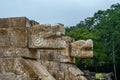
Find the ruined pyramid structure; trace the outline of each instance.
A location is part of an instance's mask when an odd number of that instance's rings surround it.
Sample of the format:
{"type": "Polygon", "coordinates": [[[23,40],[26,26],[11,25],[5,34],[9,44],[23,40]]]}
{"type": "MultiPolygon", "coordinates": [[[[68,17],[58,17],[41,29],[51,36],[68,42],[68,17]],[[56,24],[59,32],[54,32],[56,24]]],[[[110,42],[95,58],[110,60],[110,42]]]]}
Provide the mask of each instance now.
{"type": "Polygon", "coordinates": [[[86,80],[88,79],[84,77],[84,74],[80,69],[76,67],[75,63],[75,59],[76,57],[81,58],[88,58],[93,57],[93,43],[91,39],[84,41],[86,40],[80,40],[76,41],[72,38],[67,36],[65,36],[65,32],[64,25],[60,23],[53,25],[40,24],[36,21],[30,20],[25,17],[13,17],[11,18],[0,18],[0,80],[86,80]]]}

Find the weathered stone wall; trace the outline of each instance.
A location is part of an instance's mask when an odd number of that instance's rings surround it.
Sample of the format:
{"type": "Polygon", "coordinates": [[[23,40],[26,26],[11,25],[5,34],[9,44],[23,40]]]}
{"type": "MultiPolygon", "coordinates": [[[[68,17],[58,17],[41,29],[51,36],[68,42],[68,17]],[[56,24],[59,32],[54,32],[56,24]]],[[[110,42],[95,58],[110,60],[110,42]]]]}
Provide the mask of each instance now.
{"type": "Polygon", "coordinates": [[[74,39],[65,35],[65,32],[64,25],[59,23],[60,24],[52,25],[44,25],[40,24],[36,21],[30,20],[24,17],[15,17],[13,18],[0,18],[0,80],[88,80],[84,77],[84,73],[74,65],[75,61],[75,57],[84,58],[88,58],[93,56],[93,43],[91,39],[85,41],[85,40],[74,41],[74,39]]]}

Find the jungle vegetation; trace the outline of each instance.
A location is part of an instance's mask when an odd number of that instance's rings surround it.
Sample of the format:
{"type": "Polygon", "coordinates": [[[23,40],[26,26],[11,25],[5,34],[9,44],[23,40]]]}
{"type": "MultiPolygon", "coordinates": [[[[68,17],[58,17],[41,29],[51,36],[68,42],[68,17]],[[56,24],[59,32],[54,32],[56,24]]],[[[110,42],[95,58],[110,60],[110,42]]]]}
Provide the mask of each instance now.
{"type": "Polygon", "coordinates": [[[117,76],[118,80],[120,80],[120,5],[118,2],[117,4],[113,4],[109,9],[105,10],[100,10],[94,13],[95,14],[91,17],[88,17],[74,26],[70,26],[66,27],[66,35],[75,38],[75,40],[83,39],[87,40],[88,39],[92,39],[94,43],[94,57],[90,59],[83,59],[77,58],[76,61],[76,65],[81,69],[89,70],[95,72],[114,72],[114,68],[113,66],[114,64],[117,72],[117,76]]]}

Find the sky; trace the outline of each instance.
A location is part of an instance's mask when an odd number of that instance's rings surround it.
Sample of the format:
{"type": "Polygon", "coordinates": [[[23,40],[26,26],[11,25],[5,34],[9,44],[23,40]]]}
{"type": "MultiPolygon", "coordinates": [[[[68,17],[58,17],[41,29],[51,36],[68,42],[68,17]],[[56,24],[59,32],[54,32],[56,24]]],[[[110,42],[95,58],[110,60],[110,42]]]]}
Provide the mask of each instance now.
{"type": "Polygon", "coordinates": [[[104,10],[110,8],[111,5],[113,4],[120,3],[120,0],[1,0],[0,3],[0,18],[15,17],[19,17],[23,16],[27,17],[32,20],[34,20],[40,23],[41,24],[51,24],[62,23],[66,26],[72,26],[78,24],[80,21],[85,19],[85,18],[93,16],[95,12],[97,12],[99,10],[104,10]]]}

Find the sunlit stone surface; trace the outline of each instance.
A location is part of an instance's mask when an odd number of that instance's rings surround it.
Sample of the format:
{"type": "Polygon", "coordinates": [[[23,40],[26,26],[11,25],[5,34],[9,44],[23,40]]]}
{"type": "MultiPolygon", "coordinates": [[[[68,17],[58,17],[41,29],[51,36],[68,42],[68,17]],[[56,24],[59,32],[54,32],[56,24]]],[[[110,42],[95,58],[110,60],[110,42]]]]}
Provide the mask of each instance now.
{"type": "Polygon", "coordinates": [[[65,32],[64,25],[60,23],[53,25],[40,24],[36,21],[30,20],[25,17],[14,17],[12,18],[0,18],[0,80],[88,80],[84,77],[84,73],[78,68],[74,65],[76,56],[77,57],[82,58],[88,58],[93,57],[93,41],[90,39],[85,41],[85,40],[74,41],[74,39],[65,35],[65,32]]]}

